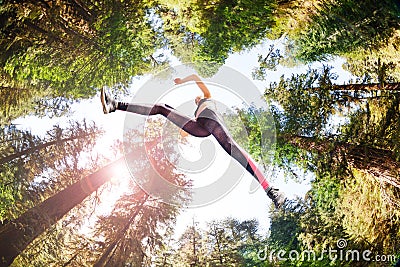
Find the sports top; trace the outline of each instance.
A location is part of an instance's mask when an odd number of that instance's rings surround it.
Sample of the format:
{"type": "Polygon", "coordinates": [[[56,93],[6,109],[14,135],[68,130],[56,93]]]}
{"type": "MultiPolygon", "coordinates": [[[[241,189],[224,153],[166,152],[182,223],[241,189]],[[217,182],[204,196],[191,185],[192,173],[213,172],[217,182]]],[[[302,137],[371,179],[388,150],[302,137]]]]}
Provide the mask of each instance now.
{"type": "Polygon", "coordinates": [[[204,98],[200,100],[194,114],[196,118],[198,117],[203,110],[208,109],[212,110],[212,111],[216,112],[216,110],[217,110],[215,101],[209,98],[204,98]]]}

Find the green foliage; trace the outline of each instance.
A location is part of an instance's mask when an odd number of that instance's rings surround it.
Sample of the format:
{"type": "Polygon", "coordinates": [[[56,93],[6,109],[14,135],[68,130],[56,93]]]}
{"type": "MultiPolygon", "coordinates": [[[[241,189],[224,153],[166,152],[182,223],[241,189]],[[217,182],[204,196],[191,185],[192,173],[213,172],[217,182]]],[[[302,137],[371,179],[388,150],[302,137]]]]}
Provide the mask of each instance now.
{"type": "Polygon", "coordinates": [[[171,47],[178,57],[189,62],[214,62],[218,64],[224,63],[230,52],[237,52],[260,43],[264,38],[269,28],[273,23],[273,13],[275,2],[255,1],[228,1],[222,0],[213,2],[205,1],[191,1],[184,5],[181,4],[177,7],[168,1],[162,1],[166,6],[168,10],[161,10],[161,16],[165,22],[163,27],[167,34],[174,33],[169,39],[171,47]],[[186,44],[186,49],[182,49],[180,42],[186,44]],[[191,49],[192,53],[188,53],[187,49],[191,49]],[[177,35],[179,39],[175,41],[177,35]]]}
{"type": "Polygon", "coordinates": [[[398,26],[399,21],[398,16],[399,12],[394,2],[390,0],[386,1],[380,1],[379,4],[374,1],[365,1],[361,2],[348,0],[350,1],[333,2],[327,1],[322,4],[318,10],[316,15],[311,16],[312,22],[302,32],[299,36],[295,37],[296,56],[307,61],[321,60],[330,55],[343,55],[353,51],[357,48],[370,49],[377,50],[393,35],[398,26]]]}
{"type": "Polygon", "coordinates": [[[277,39],[285,48],[271,49],[259,58],[259,66],[254,73],[256,78],[264,79],[268,69],[273,69],[277,62],[282,65],[290,66],[317,61],[322,61],[339,56],[343,57],[347,60],[346,68],[359,77],[366,75],[374,77],[380,75],[372,67],[378,60],[387,65],[391,65],[392,71],[387,76],[399,80],[399,53],[397,48],[399,44],[399,16],[400,10],[396,1],[388,0],[378,2],[374,1],[352,1],[309,0],[300,2],[292,1],[285,1],[277,4],[275,14],[275,23],[267,37],[271,39],[277,39]]]}
{"type": "Polygon", "coordinates": [[[316,178],[312,183],[312,189],[307,193],[305,209],[300,219],[300,223],[302,230],[299,236],[303,248],[316,250],[316,252],[320,252],[324,249],[331,248],[335,248],[337,240],[347,237],[343,229],[341,217],[334,213],[341,207],[338,205],[341,186],[341,181],[327,170],[325,173],[318,173],[316,178]]]}
{"type": "Polygon", "coordinates": [[[252,74],[254,80],[265,80],[267,75],[268,70],[272,71],[276,71],[277,67],[284,58],[281,54],[280,50],[273,45],[270,45],[269,50],[266,56],[259,55],[258,58],[259,67],[254,70],[252,74]]]}
{"type": "Polygon", "coordinates": [[[281,116],[280,127],[280,131],[287,132],[294,134],[312,136],[318,136],[323,132],[330,117],[334,111],[334,105],[336,100],[334,95],[330,90],[330,86],[337,77],[335,74],[330,72],[331,67],[325,67],[319,70],[315,69],[309,69],[307,73],[295,75],[286,79],[283,75],[279,82],[271,84],[269,89],[266,90],[266,96],[276,102],[283,110],[284,117],[281,116]]]}
{"type": "Polygon", "coordinates": [[[226,59],[229,52],[234,51],[241,51],[242,49],[251,47],[259,43],[264,37],[269,28],[273,23],[272,15],[274,3],[267,3],[264,1],[240,1],[234,2],[221,0],[216,4],[212,5],[204,3],[200,3],[198,8],[202,13],[200,17],[199,28],[199,33],[203,40],[203,47],[202,51],[204,55],[212,55],[217,63],[226,59]]]}
{"type": "Polygon", "coordinates": [[[300,245],[298,238],[301,230],[299,222],[299,219],[302,213],[302,209],[301,205],[287,205],[282,209],[275,213],[273,213],[271,217],[270,236],[268,240],[269,244],[272,249],[289,251],[299,249],[300,245]]]}
{"type": "MultiPolygon", "coordinates": [[[[400,242],[400,234],[399,230],[400,220],[400,215],[397,207],[390,201],[391,197],[387,195],[388,189],[385,185],[377,186],[378,181],[373,177],[358,170],[354,170],[354,179],[346,182],[340,197],[339,209],[337,209],[338,216],[343,216],[342,224],[350,238],[364,248],[367,248],[376,253],[387,254],[393,253],[399,250],[400,242]]],[[[396,199],[399,197],[398,190],[390,190],[396,199]]]]}
{"type": "Polygon", "coordinates": [[[395,63],[399,57],[399,54],[397,50],[393,50],[394,44],[390,44],[387,48],[376,51],[369,53],[364,52],[354,53],[352,57],[349,57],[346,63],[343,67],[358,77],[362,77],[365,82],[374,82],[378,83],[383,87],[387,83],[394,83],[400,80],[399,75],[399,65],[395,63]]]}
{"type": "Polygon", "coordinates": [[[369,144],[374,144],[374,146],[389,150],[394,153],[394,157],[398,160],[400,155],[400,150],[398,136],[398,132],[400,131],[399,118],[399,91],[388,91],[386,92],[382,92],[364,102],[356,113],[349,117],[349,123],[341,128],[341,130],[343,139],[353,140],[354,143],[369,144]]]}
{"type": "Polygon", "coordinates": [[[275,106],[271,106],[271,110],[265,110],[252,107],[246,109],[236,110],[237,113],[225,114],[224,118],[228,128],[234,139],[242,147],[249,152],[253,159],[263,165],[266,169],[279,171],[283,170],[288,175],[297,180],[301,180],[297,173],[299,170],[298,166],[304,167],[306,170],[314,168],[310,164],[310,155],[305,151],[288,143],[283,137],[284,133],[279,132],[282,128],[281,112],[277,110],[275,106]]]}
{"type": "MultiPolygon", "coordinates": [[[[321,256],[321,243],[318,243],[313,240],[312,246],[307,246],[307,235],[309,234],[314,237],[316,235],[327,238],[324,234],[317,235],[323,226],[321,222],[319,214],[310,205],[310,203],[305,202],[301,199],[297,199],[288,204],[280,211],[272,214],[271,221],[270,235],[268,239],[268,248],[267,253],[269,257],[269,261],[275,262],[275,266],[344,266],[343,263],[335,262],[330,262],[330,258],[321,256]]],[[[328,247],[324,246],[324,249],[328,247]]]]}
{"type": "Polygon", "coordinates": [[[207,251],[204,245],[204,235],[195,224],[187,227],[184,232],[177,241],[176,246],[177,246],[176,251],[171,251],[170,259],[167,261],[174,266],[186,266],[190,265],[197,266],[201,266],[205,264],[205,259],[207,251]]]}
{"type": "Polygon", "coordinates": [[[3,101],[0,106],[0,125],[8,125],[12,120],[25,115],[34,113],[39,116],[43,116],[46,115],[50,117],[58,115],[64,114],[71,101],[64,100],[60,102],[56,100],[49,99],[49,92],[47,92],[42,88],[38,88],[32,89],[31,87],[18,83],[0,84],[0,96],[3,101]],[[47,103],[52,105],[42,105],[38,103],[47,103]]]}
{"type": "Polygon", "coordinates": [[[1,91],[5,90],[12,98],[5,98],[6,102],[2,103],[2,109],[6,123],[17,115],[10,111],[18,111],[19,115],[35,113],[36,101],[42,97],[63,97],[71,99],[87,98],[93,96],[98,88],[106,85],[120,87],[126,87],[133,76],[150,72],[156,64],[160,65],[163,62],[157,62],[154,55],[156,50],[162,47],[162,42],[152,24],[148,10],[152,4],[148,1],[130,1],[111,3],[104,1],[90,3],[86,1],[79,4],[75,2],[49,5],[45,2],[27,1],[19,4],[5,3],[0,9],[0,16],[5,20],[0,26],[0,46],[4,52],[0,58],[0,74],[3,78],[0,84],[1,91]],[[23,109],[15,106],[24,105],[23,109]]]}
{"type": "Polygon", "coordinates": [[[275,123],[274,118],[270,111],[262,108],[257,108],[251,105],[249,108],[243,109],[238,109],[231,114],[225,114],[224,119],[230,132],[236,141],[247,151],[248,151],[255,160],[267,164],[271,162],[273,156],[273,152],[276,139],[275,132],[275,123]]]}

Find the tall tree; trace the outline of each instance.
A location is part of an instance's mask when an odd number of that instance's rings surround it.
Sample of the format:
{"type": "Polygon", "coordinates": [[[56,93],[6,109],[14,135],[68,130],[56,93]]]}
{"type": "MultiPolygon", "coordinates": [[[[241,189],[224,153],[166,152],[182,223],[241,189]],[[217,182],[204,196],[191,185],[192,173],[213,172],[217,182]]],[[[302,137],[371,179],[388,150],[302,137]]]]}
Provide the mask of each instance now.
{"type": "MultiPolygon", "coordinates": [[[[399,95],[395,83],[389,84],[389,88],[385,91],[385,83],[354,85],[333,85],[334,76],[328,70],[309,72],[305,75],[293,75],[291,79],[282,78],[280,82],[271,86],[267,92],[270,96],[277,129],[276,157],[279,164],[288,166],[295,170],[303,168],[312,174],[311,189],[298,211],[293,210],[294,224],[285,224],[288,213],[278,214],[278,229],[271,233],[271,238],[289,244],[284,235],[279,236],[279,231],[286,232],[292,231],[296,233],[297,251],[314,249],[317,258],[325,248],[336,248],[336,242],[342,237],[348,241],[347,249],[368,249],[378,254],[394,253],[399,243],[398,234],[392,231],[398,224],[397,213],[399,190],[398,176],[399,170],[397,139],[399,127],[398,121],[399,95]],[[384,220],[389,220],[382,231],[372,230],[375,223],[379,225],[384,220]],[[348,112],[342,112],[344,98],[348,103],[348,112]],[[341,117],[347,119],[340,126],[335,120],[341,117]],[[372,232],[362,232],[362,229],[371,229],[372,232]],[[349,207],[348,200],[355,206],[349,207]],[[375,240],[380,244],[374,244],[371,240],[375,240]],[[376,202],[377,207],[371,203],[376,202]]],[[[287,261],[282,264],[290,266],[325,266],[327,262],[320,263],[310,262],[287,261]]],[[[351,263],[339,262],[340,267],[351,263]]],[[[251,130],[249,134],[255,134],[258,130],[251,130]]],[[[261,127],[253,123],[250,127],[261,127]]],[[[364,262],[358,262],[358,266],[363,266],[364,262]]]]}
{"type": "Polygon", "coordinates": [[[332,161],[339,165],[346,164],[349,166],[376,177],[384,183],[400,188],[400,184],[397,178],[400,170],[400,164],[394,156],[392,151],[381,149],[366,145],[360,145],[336,141],[332,141],[328,139],[318,139],[311,137],[295,135],[290,136],[288,135],[283,137],[286,142],[305,150],[319,154],[326,154],[330,155],[332,161]]]}
{"type": "Polygon", "coordinates": [[[97,241],[98,248],[95,252],[95,259],[89,259],[89,263],[98,266],[121,265],[130,264],[134,266],[151,265],[152,255],[164,245],[165,230],[171,228],[182,204],[187,201],[189,193],[188,182],[183,174],[176,170],[176,159],[173,142],[164,142],[161,138],[164,133],[165,127],[175,127],[170,124],[165,125],[161,120],[148,120],[147,131],[143,134],[136,130],[126,133],[124,141],[117,144],[117,148],[125,153],[132,154],[136,157],[126,157],[130,172],[130,181],[127,192],[117,200],[111,213],[100,217],[95,226],[95,233],[93,238],[97,241]]]}
{"type": "MultiPolygon", "coordinates": [[[[393,134],[384,134],[389,126],[395,133],[398,128],[395,114],[399,107],[398,90],[381,90],[375,93],[376,84],[359,86],[350,84],[341,86],[333,85],[329,69],[324,69],[321,73],[310,71],[305,75],[294,76],[290,79],[281,79],[279,85],[273,85],[267,93],[284,109],[275,113],[280,117],[277,121],[278,133],[278,142],[291,144],[306,151],[318,151],[319,156],[327,152],[335,162],[347,163],[353,167],[377,176],[396,187],[399,185],[395,178],[398,172],[397,151],[392,145],[388,147],[387,142],[376,140],[393,140],[393,134]],[[341,109],[345,99],[356,114],[354,120],[360,120],[360,110],[365,110],[363,120],[358,122],[368,124],[371,117],[371,108],[375,107],[376,103],[385,103],[379,116],[385,118],[380,122],[383,124],[378,132],[374,132],[376,128],[365,129],[365,125],[360,129],[360,124],[352,124],[354,128],[346,133],[364,131],[363,136],[369,135],[368,139],[351,140],[349,135],[337,136],[338,129],[333,129],[334,125],[330,125],[334,115],[341,109]],[[361,87],[361,91],[355,90],[361,87]]],[[[357,138],[353,134],[351,138],[357,138]]]]}
{"type": "Polygon", "coordinates": [[[368,100],[389,98],[396,97],[400,92],[399,83],[352,83],[339,85],[334,83],[338,77],[329,66],[324,66],[320,69],[309,69],[306,73],[300,74],[294,74],[289,78],[282,76],[279,82],[273,82],[265,92],[267,98],[270,98],[278,102],[280,107],[284,109],[285,117],[285,123],[284,127],[301,129],[299,133],[310,134],[319,134],[320,131],[326,130],[326,126],[333,115],[337,114],[346,109],[355,111],[361,104],[366,105],[368,100]]]}
{"type": "MultiPolygon", "coordinates": [[[[179,204],[187,200],[186,188],[189,183],[185,181],[183,176],[175,171],[170,157],[166,158],[164,150],[160,149],[160,130],[150,131],[155,135],[146,137],[146,145],[143,144],[142,134],[135,130],[126,140],[132,141],[125,144],[117,143],[118,151],[122,149],[127,154],[119,160],[93,173],[62,191],[57,193],[41,204],[33,208],[39,213],[44,212],[46,223],[40,222],[42,216],[34,220],[26,213],[27,226],[39,236],[31,243],[33,236],[26,236],[26,244],[30,243],[22,255],[16,259],[18,263],[24,264],[28,260],[24,257],[30,257],[31,262],[56,262],[62,265],[67,263],[91,265],[95,262],[97,266],[129,263],[136,265],[146,264],[152,260],[147,256],[163,244],[163,227],[171,227],[179,208],[179,204]],[[132,179],[132,174],[138,179],[146,181],[151,187],[145,187],[146,191],[142,187],[131,180],[128,192],[117,201],[110,215],[101,214],[101,219],[97,221],[97,230],[98,236],[82,236],[76,235],[84,225],[78,222],[89,216],[88,211],[81,212],[91,205],[87,199],[99,188],[113,177],[117,176],[120,179],[132,179]],[[170,201],[165,198],[161,201],[156,192],[163,189],[158,182],[161,176],[177,186],[175,191],[166,189],[169,195],[170,201]],[[127,159],[130,164],[132,173],[126,174],[123,170],[127,159]],[[56,206],[52,206],[57,201],[61,201],[70,198],[70,202],[56,206]],[[39,245],[47,250],[44,254],[34,249],[39,245]],[[65,241],[64,245],[52,244],[49,240],[65,241]],[[156,157],[151,165],[148,161],[149,157],[156,157]],[[42,204],[49,209],[42,210],[42,204]],[[64,225],[63,229],[58,228],[57,225],[64,225]],[[73,214],[68,211],[74,208],[73,214]],[[49,227],[57,221],[54,227],[49,227]],[[73,256],[67,258],[72,252],[73,256]]],[[[105,193],[98,194],[101,202],[105,193]]],[[[167,141],[165,149],[173,143],[167,141]]],[[[65,175],[77,175],[68,171],[65,175]]],[[[3,229],[10,226],[6,224],[3,229]]],[[[158,124],[160,128],[164,124],[158,124]]]]}
{"type": "Polygon", "coordinates": [[[174,259],[174,265],[179,266],[201,266],[205,264],[205,251],[203,239],[203,234],[200,228],[196,224],[193,218],[193,225],[187,227],[185,231],[179,238],[177,242],[178,247],[173,257],[174,259]]]}
{"type": "Polygon", "coordinates": [[[138,224],[137,228],[140,228],[140,223],[145,223],[137,219],[139,213],[144,213],[144,204],[148,201],[150,196],[142,191],[140,191],[136,194],[125,196],[125,199],[119,199],[120,203],[129,199],[130,204],[129,215],[125,220],[119,220],[118,225],[114,219],[115,215],[100,220],[101,228],[107,225],[118,229],[113,233],[109,233],[109,243],[99,259],[93,265],[97,267],[110,265],[121,264],[128,261],[136,265],[140,265],[144,263],[146,254],[139,242],[140,240],[133,239],[128,242],[125,239],[128,234],[129,230],[137,220],[138,224]]]}
{"type": "MultiPolygon", "coordinates": [[[[51,177],[51,173],[57,172],[62,173],[85,149],[89,150],[94,144],[96,138],[101,132],[95,124],[90,124],[84,121],[80,122],[70,122],[68,126],[64,128],[56,125],[43,136],[34,135],[27,131],[19,130],[15,127],[5,127],[3,130],[2,141],[0,147],[0,151],[2,151],[0,170],[1,181],[0,186],[2,190],[0,216],[1,220],[16,218],[25,210],[46,198],[51,193],[49,189],[59,182],[56,177],[51,177]]],[[[65,179],[63,187],[75,180],[65,179]]],[[[79,171],[77,167],[75,171],[79,171]]]]}
{"type": "Polygon", "coordinates": [[[30,209],[16,219],[9,222],[1,228],[0,239],[1,262],[2,266],[6,266],[12,263],[14,259],[34,239],[42,233],[50,226],[55,223],[74,207],[83,201],[87,197],[96,190],[113,176],[115,169],[120,167],[124,163],[125,157],[114,162],[69,186],[36,206],[30,209]],[[12,244],[9,240],[13,240],[12,244]]]}

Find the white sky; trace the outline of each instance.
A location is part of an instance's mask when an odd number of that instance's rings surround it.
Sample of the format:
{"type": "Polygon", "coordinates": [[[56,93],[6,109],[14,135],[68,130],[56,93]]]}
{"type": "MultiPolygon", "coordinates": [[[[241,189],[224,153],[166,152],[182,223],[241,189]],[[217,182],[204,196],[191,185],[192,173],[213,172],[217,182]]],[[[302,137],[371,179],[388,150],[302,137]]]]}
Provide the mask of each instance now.
{"type": "MultiPolygon", "coordinates": [[[[269,210],[271,202],[261,188],[254,192],[250,192],[250,186],[254,178],[246,172],[237,186],[222,198],[215,202],[205,206],[196,208],[187,208],[177,219],[177,235],[183,232],[186,226],[191,224],[193,218],[203,227],[207,221],[223,219],[229,216],[242,220],[255,218],[259,221],[261,229],[265,232],[269,227],[269,210]]],[[[99,139],[97,147],[99,151],[107,152],[113,140],[122,138],[126,116],[126,113],[118,112],[106,115],[103,114],[98,94],[93,99],[85,100],[73,105],[72,109],[74,114],[68,119],[81,121],[84,117],[87,121],[93,121],[105,130],[105,136],[99,139]]],[[[247,52],[231,55],[227,60],[225,65],[238,71],[250,79],[253,68],[257,66],[257,62],[258,54],[267,49],[269,43],[257,47],[247,52]]],[[[16,119],[13,123],[18,124],[20,128],[29,129],[34,133],[41,134],[50,129],[53,125],[58,123],[62,125],[66,123],[66,118],[54,118],[54,119],[30,117],[16,119]]],[[[308,180],[303,184],[299,184],[292,181],[285,181],[281,176],[272,178],[273,183],[291,198],[295,196],[304,196],[305,192],[310,188],[308,180]]],[[[308,66],[291,69],[287,69],[279,67],[277,71],[269,73],[265,82],[257,81],[253,81],[260,91],[263,92],[270,82],[275,81],[284,73],[287,77],[294,73],[304,72],[308,66]]],[[[335,66],[335,71],[343,81],[349,80],[350,75],[341,69],[342,60],[337,60],[329,63],[335,66]]],[[[214,171],[218,172],[221,167],[226,160],[230,161],[230,157],[221,149],[221,153],[217,153],[218,159],[214,165],[214,171]]],[[[132,84],[132,95],[150,78],[147,76],[143,78],[135,78],[132,84]]],[[[213,173],[213,169],[209,169],[203,181],[196,181],[202,183],[212,182],[212,178],[209,173],[213,173]]],[[[178,61],[174,60],[173,65],[181,64],[178,61]]],[[[166,97],[163,102],[168,103],[168,97],[166,97]]],[[[132,99],[119,99],[123,101],[129,101],[132,99]]],[[[199,179],[198,175],[193,178],[199,179]]],[[[169,100],[173,103],[173,98],[169,100]]]]}

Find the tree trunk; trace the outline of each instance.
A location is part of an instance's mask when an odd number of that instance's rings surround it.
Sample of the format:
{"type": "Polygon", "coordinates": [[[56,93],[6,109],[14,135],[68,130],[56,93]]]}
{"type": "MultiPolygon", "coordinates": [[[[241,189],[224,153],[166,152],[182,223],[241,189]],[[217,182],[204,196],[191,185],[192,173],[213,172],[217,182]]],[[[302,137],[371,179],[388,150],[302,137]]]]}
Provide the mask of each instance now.
{"type": "Polygon", "coordinates": [[[76,136],[65,138],[60,140],[56,140],[45,143],[35,146],[29,148],[22,151],[17,152],[13,154],[3,157],[0,158],[0,165],[4,164],[15,159],[20,157],[24,155],[28,155],[38,150],[40,150],[56,144],[59,143],[63,143],[74,140],[74,139],[78,138],[82,138],[88,136],[89,134],[87,135],[80,136],[76,136]]]}
{"type": "MultiPolygon", "coordinates": [[[[109,181],[112,176],[116,174],[116,169],[121,168],[125,162],[125,156],[97,171],[75,183],[27,211],[18,218],[8,223],[1,228],[0,237],[0,266],[9,266],[13,261],[31,242],[48,228],[59,220],[73,208],[80,203],[105,183],[109,181]]],[[[133,151],[129,156],[135,155],[133,151]]]]}
{"type": "Polygon", "coordinates": [[[345,163],[349,166],[357,169],[365,173],[372,175],[376,178],[395,187],[400,188],[400,162],[397,161],[392,151],[376,148],[371,146],[351,144],[342,142],[337,142],[327,139],[323,140],[319,140],[313,137],[300,136],[296,135],[285,135],[281,137],[287,142],[299,148],[319,154],[330,154],[338,160],[345,163]]]}
{"type": "Polygon", "coordinates": [[[353,167],[365,173],[369,174],[383,182],[391,185],[400,189],[400,163],[394,157],[391,151],[371,147],[357,146],[353,146],[347,145],[348,154],[346,155],[349,166],[353,167]]]}
{"type": "Polygon", "coordinates": [[[356,91],[360,91],[364,90],[371,91],[383,90],[392,91],[400,91],[400,83],[384,83],[383,85],[379,83],[372,83],[370,84],[357,84],[337,85],[333,85],[331,90],[335,90],[356,91]]]}
{"type": "Polygon", "coordinates": [[[216,241],[218,256],[219,262],[222,266],[223,262],[223,257],[221,249],[220,241],[220,237],[218,233],[218,229],[217,229],[216,225],[213,225],[213,229],[216,241]]]}
{"type": "Polygon", "coordinates": [[[50,32],[40,27],[34,23],[27,19],[22,22],[30,29],[32,29],[37,32],[43,34],[44,38],[46,38],[49,42],[50,43],[57,42],[61,44],[66,45],[65,41],[60,38],[52,32],[50,32]]]}
{"type": "Polygon", "coordinates": [[[77,0],[67,0],[68,4],[70,4],[73,8],[86,22],[90,23],[90,24],[94,22],[95,18],[96,18],[92,11],[82,2],[77,0]]]}

